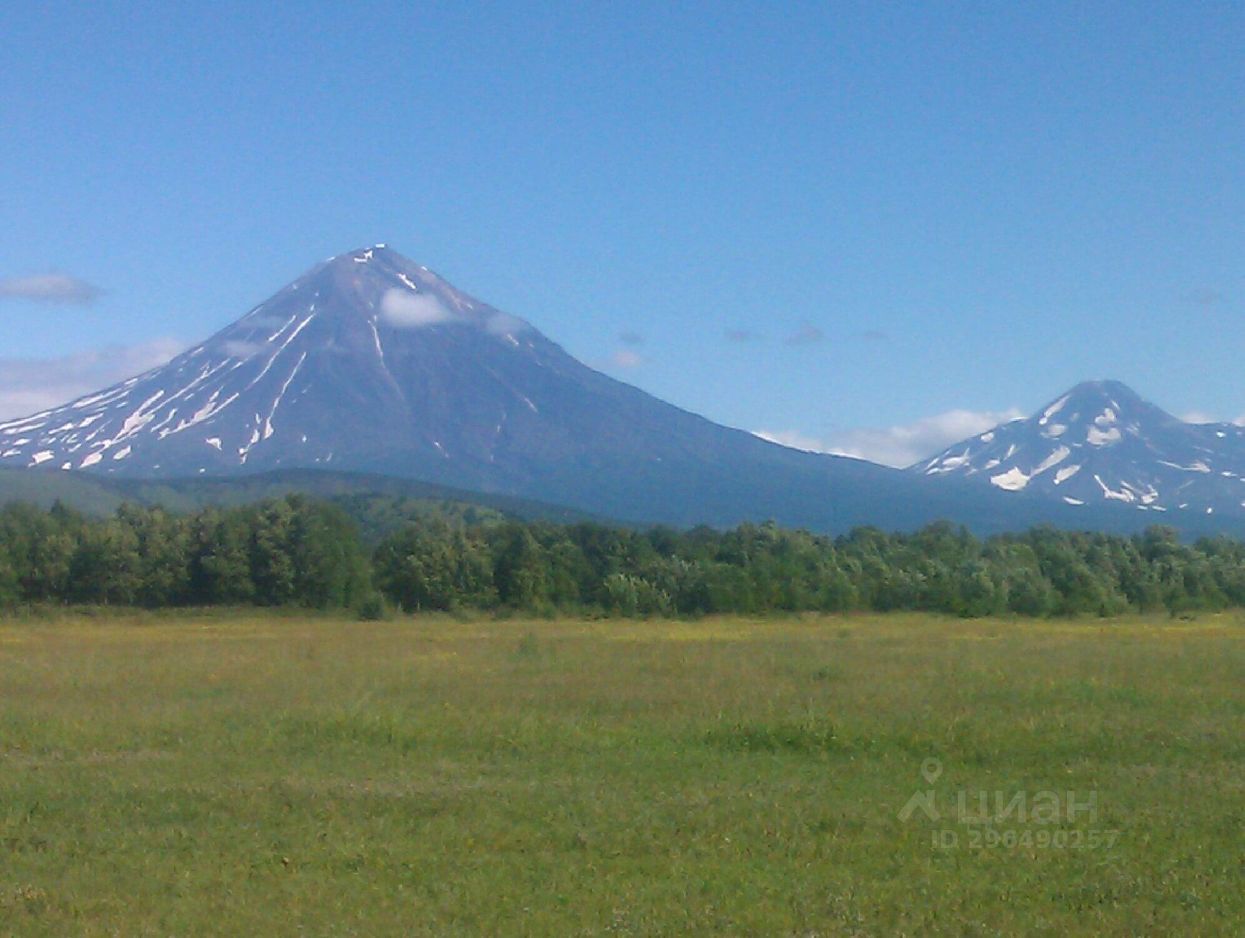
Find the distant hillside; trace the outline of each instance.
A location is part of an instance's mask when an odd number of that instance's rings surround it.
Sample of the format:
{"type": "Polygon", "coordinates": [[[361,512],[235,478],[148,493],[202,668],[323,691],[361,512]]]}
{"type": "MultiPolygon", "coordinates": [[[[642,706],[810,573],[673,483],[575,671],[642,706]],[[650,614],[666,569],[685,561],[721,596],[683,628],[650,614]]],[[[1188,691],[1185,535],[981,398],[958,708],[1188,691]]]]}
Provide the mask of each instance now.
{"type": "Polygon", "coordinates": [[[0,468],[0,504],[11,502],[26,502],[46,508],[59,501],[90,515],[100,516],[109,514],[130,498],[111,480],[81,473],[47,470],[35,470],[0,468]]]}
{"type": "Polygon", "coordinates": [[[122,479],[69,471],[0,469],[0,504],[15,501],[29,502],[45,508],[58,501],[94,516],[109,515],[126,502],[150,506],[159,505],[179,514],[210,506],[237,506],[298,492],[329,500],[341,506],[358,524],[365,540],[373,541],[412,519],[432,517],[472,524],[487,523],[507,518],[565,523],[594,519],[586,513],[520,498],[469,492],[424,482],[352,473],[308,470],[286,470],[228,478],[202,478],[171,480],[122,479]]]}

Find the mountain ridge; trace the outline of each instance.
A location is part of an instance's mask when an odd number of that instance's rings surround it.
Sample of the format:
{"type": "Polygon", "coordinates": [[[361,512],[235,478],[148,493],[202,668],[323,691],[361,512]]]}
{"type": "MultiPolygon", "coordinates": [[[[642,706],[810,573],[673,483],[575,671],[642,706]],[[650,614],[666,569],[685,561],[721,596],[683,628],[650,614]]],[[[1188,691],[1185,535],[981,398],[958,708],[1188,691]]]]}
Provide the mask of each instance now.
{"type": "Polygon", "coordinates": [[[744,521],[774,520],[783,525],[837,533],[861,525],[906,529],[949,518],[986,534],[1046,522],[1066,527],[1089,522],[1094,514],[960,479],[894,469],[851,458],[799,451],[720,425],[590,368],[530,324],[472,296],[382,244],[336,255],[312,267],[229,325],[155,369],[29,417],[0,422],[0,465],[122,479],[240,478],[257,473],[314,470],[385,476],[540,502],[626,523],[729,526],[744,521]]]}

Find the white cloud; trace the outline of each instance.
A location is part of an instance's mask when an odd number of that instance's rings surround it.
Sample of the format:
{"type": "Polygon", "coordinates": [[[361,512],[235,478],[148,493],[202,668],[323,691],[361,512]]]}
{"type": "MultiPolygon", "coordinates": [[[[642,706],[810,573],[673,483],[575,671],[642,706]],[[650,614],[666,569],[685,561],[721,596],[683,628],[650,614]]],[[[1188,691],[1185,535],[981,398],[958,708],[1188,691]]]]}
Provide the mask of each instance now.
{"type": "Polygon", "coordinates": [[[1221,417],[1217,417],[1213,414],[1208,414],[1203,410],[1191,410],[1177,415],[1177,419],[1182,420],[1187,424],[1231,424],[1241,427],[1245,427],[1245,413],[1230,420],[1225,420],[1221,417]]]}
{"type": "Polygon", "coordinates": [[[454,320],[454,314],[436,297],[427,293],[414,293],[404,290],[394,288],[386,291],[381,302],[381,317],[386,323],[397,328],[420,328],[454,320]]]}
{"type": "Polygon", "coordinates": [[[501,312],[496,312],[486,320],[485,329],[490,335],[499,336],[515,336],[529,327],[525,321],[515,316],[501,312]]]}
{"type": "Polygon", "coordinates": [[[623,349],[614,352],[610,357],[609,364],[617,368],[629,369],[640,366],[643,362],[642,357],[633,351],[627,349],[623,349]]]}
{"type": "Polygon", "coordinates": [[[0,296],[49,303],[85,305],[93,302],[101,292],[97,287],[83,280],[64,274],[54,273],[50,274],[4,279],[0,279],[0,296]]]}
{"type": "Polygon", "coordinates": [[[267,347],[266,343],[254,341],[238,340],[226,340],[223,344],[223,349],[227,355],[236,358],[248,359],[260,353],[267,347]]]}
{"type": "Polygon", "coordinates": [[[754,435],[771,442],[792,448],[812,452],[824,453],[828,451],[825,442],[795,430],[782,430],[778,431],[756,430],[754,435]]]}
{"type": "Polygon", "coordinates": [[[1245,415],[1241,415],[1229,420],[1224,420],[1220,418],[1202,411],[1195,410],[1178,415],[1178,419],[1186,423],[1195,424],[1228,423],[1238,426],[1245,426],[1245,415]]]}
{"type": "Polygon", "coordinates": [[[1186,423],[1195,424],[1205,424],[1218,422],[1214,417],[1204,412],[1195,410],[1179,415],[1179,419],[1186,423]]]}
{"type": "Polygon", "coordinates": [[[21,417],[54,407],[165,363],[186,346],[181,341],[165,337],[132,346],[103,348],[50,359],[0,359],[0,419],[21,417]]]}
{"type": "Polygon", "coordinates": [[[972,411],[959,409],[919,419],[909,424],[878,428],[855,428],[832,434],[822,440],[797,430],[757,431],[756,436],[799,449],[855,457],[890,466],[904,468],[935,454],[955,442],[980,433],[997,425],[1024,416],[1023,412],[1012,408],[1002,411],[972,411]]]}
{"type": "Polygon", "coordinates": [[[909,424],[880,428],[855,428],[835,435],[830,441],[829,452],[857,457],[896,467],[905,467],[940,451],[951,444],[989,429],[999,424],[1025,416],[1021,410],[1011,408],[1003,411],[974,411],[958,409],[919,419],[909,424]]]}

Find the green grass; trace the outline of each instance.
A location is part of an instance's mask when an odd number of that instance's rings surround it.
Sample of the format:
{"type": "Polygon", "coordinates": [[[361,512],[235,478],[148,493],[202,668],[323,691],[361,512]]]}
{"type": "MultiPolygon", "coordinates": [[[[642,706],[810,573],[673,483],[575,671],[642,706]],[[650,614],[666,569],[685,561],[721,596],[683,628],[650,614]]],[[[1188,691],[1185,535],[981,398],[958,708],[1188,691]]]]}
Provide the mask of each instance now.
{"type": "Polygon", "coordinates": [[[1239,934],[1245,926],[1245,625],[1238,616],[1096,622],[957,621],[921,616],[638,622],[408,620],[363,624],[326,618],[222,615],[75,616],[0,624],[0,934],[484,934],[790,935],[1239,934]],[[954,815],[957,791],[1034,795],[1047,790],[1096,797],[1097,813],[1049,824],[1005,818],[990,829],[1017,844],[969,844],[975,829],[954,815]],[[931,789],[944,817],[898,817],[911,795],[931,789]],[[942,767],[931,785],[920,775],[924,759],[942,767]],[[1091,831],[1115,831],[1111,844],[1089,842],[1091,831]],[[954,848],[933,845],[944,829],[958,837],[954,848]]]}

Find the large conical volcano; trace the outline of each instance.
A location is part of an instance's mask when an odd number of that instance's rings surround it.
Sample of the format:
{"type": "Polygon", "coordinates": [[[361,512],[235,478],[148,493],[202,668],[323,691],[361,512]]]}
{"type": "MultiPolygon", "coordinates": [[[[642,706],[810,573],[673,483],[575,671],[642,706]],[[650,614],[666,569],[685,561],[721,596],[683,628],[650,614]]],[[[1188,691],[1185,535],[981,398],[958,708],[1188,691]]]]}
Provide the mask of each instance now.
{"type": "Polygon", "coordinates": [[[1010,527],[1035,520],[1011,499],[1005,511],[973,487],[973,495],[856,460],[798,452],[707,421],[588,368],[529,325],[459,291],[425,268],[380,245],[340,255],[320,264],[213,337],[156,369],[52,410],[0,425],[0,464],[76,470],[130,477],[222,476],[296,467],[363,471],[540,499],[622,519],[717,524],[765,518],[829,531],[861,522],[904,527],[947,516],[988,528],[1010,527]]]}
{"type": "Polygon", "coordinates": [[[450,460],[469,479],[526,440],[539,423],[545,446],[559,444],[536,398],[553,410],[565,403],[556,381],[588,371],[525,323],[461,293],[430,271],[379,245],[332,258],[308,272],[223,331],[159,368],[56,409],[0,426],[1,458],[7,462],[136,475],[184,476],[295,467],[369,468],[415,475],[435,474],[450,460]]]}

